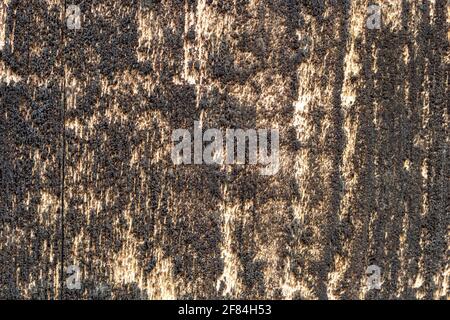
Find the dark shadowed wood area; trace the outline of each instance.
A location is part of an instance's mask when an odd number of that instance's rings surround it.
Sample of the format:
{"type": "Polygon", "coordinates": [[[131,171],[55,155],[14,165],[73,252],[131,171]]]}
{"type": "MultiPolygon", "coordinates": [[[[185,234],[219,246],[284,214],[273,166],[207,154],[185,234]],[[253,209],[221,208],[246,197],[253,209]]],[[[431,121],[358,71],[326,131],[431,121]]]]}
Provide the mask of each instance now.
{"type": "Polygon", "coordinates": [[[450,7],[447,0],[229,0],[0,0],[0,299],[230,299],[449,299],[449,260],[449,75],[450,7]],[[260,165],[174,165],[171,158],[172,132],[176,129],[193,129],[195,121],[201,121],[204,128],[278,129],[280,133],[280,168],[275,175],[260,175],[260,165]],[[381,7],[381,29],[368,28],[368,7],[374,3],[381,7]],[[380,267],[381,289],[369,289],[367,268],[372,265],[380,267]],[[74,29],[67,26],[70,4],[80,7],[81,27],[74,29]],[[73,269],[79,277],[80,288],[68,286],[73,269]]]}

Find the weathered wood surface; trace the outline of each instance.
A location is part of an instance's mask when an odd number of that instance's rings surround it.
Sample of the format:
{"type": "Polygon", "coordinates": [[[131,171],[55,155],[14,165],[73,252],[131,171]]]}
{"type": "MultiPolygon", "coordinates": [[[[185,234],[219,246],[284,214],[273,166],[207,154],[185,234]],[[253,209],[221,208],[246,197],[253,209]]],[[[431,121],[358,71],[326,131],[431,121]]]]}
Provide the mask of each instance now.
{"type": "Polygon", "coordinates": [[[211,298],[323,299],[448,298],[449,190],[448,142],[449,52],[447,1],[380,1],[383,21],[381,31],[366,28],[368,1],[196,0],[189,1],[81,0],[68,1],[44,0],[14,1],[2,0],[1,20],[0,203],[0,298],[119,299],[211,298]],[[280,128],[281,166],[277,175],[261,176],[256,166],[173,165],[170,157],[172,129],[190,128],[201,118],[205,128],[280,128]],[[82,23],[80,30],[67,29],[64,9],[72,3],[81,7],[82,23]],[[382,289],[368,291],[366,269],[373,263],[381,268],[382,289]],[[66,269],[73,264],[81,269],[81,290],[66,288],[66,269]]]}
{"type": "Polygon", "coordinates": [[[36,298],[57,298],[60,285],[59,269],[61,265],[61,201],[62,135],[64,127],[61,115],[64,79],[62,70],[61,57],[62,51],[60,22],[62,18],[62,7],[60,1],[10,1],[7,8],[3,0],[1,11],[1,39],[2,43],[0,71],[1,77],[0,90],[1,94],[0,129],[0,284],[0,295],[1,299],[36,298]]]}

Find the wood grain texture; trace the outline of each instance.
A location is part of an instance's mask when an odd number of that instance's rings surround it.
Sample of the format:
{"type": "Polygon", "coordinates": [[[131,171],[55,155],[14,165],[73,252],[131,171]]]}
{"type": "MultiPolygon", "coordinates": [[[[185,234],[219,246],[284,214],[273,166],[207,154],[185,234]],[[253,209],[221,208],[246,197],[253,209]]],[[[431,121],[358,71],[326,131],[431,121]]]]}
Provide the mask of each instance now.
{"type": "Polygon", "coordinates": [[[61,35],[62,7],[60,1],[31,1],[30,3],[21,1],[2,1],[1,12],[3,41],[1,55],[0,71],[2,79],[0,85],[1,98],[0,131],[0,299],[50,299],[58,296],[61,262],[61,197],[62,139],[63,77],[61,59],[61,35]]]}
{"type": "Polygon", "coordinates": [[[366,28],[368,0],[336,1],[218,0],[75,0],[71,2],[36,0],[26,2],[3,0],[2,18],[1,93],[0,298],[121,299],[240,298],[281,299],[448,299],[449,189],[448,143],[449,51],[447,1],[380,1],[382,12],[381,30],[366,28]],[[170,157],[173,129],[190,129],[200,119],[204,128],[278,128],[280,132],[280,170],[273,176],[261,176],[257,165],[174,165],[170,157]],[[65,6],[77,4],[82,12],[81,29],[72,31],[65,26],[65,6]],[[73,264],[81,268],[81,290],[67,289],[65,268],[73,264]],[[368,290],[366,268],[374,264],[381,268],[382,290],[368,290]]]}

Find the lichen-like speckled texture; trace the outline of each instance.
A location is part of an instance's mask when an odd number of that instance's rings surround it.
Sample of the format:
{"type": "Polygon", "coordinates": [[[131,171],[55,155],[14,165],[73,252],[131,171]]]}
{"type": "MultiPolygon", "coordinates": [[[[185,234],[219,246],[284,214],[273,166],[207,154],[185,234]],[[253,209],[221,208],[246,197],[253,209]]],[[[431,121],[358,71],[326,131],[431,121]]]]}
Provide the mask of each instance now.
{"type": "Polygon", "coordinates": [[[0,0],[0,299],[229,299],[449,299],[449,293],[449,123],[449,1],[445,0],[72,0],[0,0]],[[191,128],[201,118],[204,128],[278,128],[280,132],[280,171],[274,176],[261,176],[257,166],[173,165],[170,157],[172,129],[191,128]],[[382,30],[366,28],[368,5],[379,4],[382,9],[382,30]],[[71,30],[66,27],[66,8],[73,3],[81,8],[81,30],[71,30]],[[368,291],[366,269],[373,263],[381,268],[382,289],[368,291]],[[68,290],[66,268],[72,264],[81,267],[81,290],[68,290]]]}

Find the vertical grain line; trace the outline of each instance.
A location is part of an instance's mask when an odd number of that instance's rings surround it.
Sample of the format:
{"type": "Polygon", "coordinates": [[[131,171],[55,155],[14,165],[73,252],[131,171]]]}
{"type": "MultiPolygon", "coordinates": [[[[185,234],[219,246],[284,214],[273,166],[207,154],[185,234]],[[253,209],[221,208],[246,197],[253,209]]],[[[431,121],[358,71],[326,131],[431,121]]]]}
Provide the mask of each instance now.
{"type": "Polygon", "coordinates": [[[61,237],[61,254],[60,283],[60,300],[64,300],[64,291],[63,287],[64,277],[64,246],[65,242],[64,233],[64,211],[65,173],[65,152],[66,148],[65,125],[66,97],[66,84],[65,61],[65,30],[64,24],[66,17],[66,0],[63,0],[63,12],[61,31],[62,54],[61,58],[63,78],[62,89],[62,111],[61,115],[62,125],[62,130],[61,134],[62,140],[62,148],[61,171],[61,193],[60,197],[61,205],[61,211],[60,209],[61,219],[60,231],[61,237]]]}

